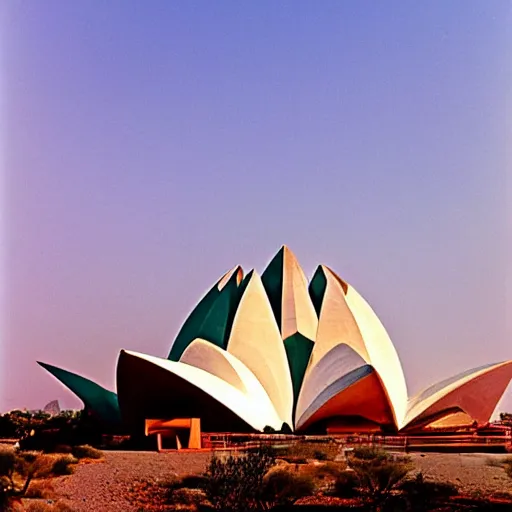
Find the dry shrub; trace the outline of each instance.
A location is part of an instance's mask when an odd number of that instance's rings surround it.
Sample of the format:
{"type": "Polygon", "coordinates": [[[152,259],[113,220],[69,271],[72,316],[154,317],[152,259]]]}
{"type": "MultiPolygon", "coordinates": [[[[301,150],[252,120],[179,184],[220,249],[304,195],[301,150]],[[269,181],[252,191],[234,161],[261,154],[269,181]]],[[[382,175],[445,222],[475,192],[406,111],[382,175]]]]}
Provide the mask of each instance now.
{"type": "Polygon", "coordinates": [[[279,450],[279,457],[288,460],[298,463],[306,462],[308,459],[325,460],[333,461],[338,454],[339,450],[339,445],[333,442],[309,442],[305,441],[295,443],[283,449],[279,450]]]}
{"type": "Polygon", "coordinates": [[[268,473],[264,479],[262,493],[262,501],[269,506],[287,505],[293,503],[300,498],[313,495],[315,491],[315,484],[312,476],[301,472],[293,472],[283,468],[279,468],[268,473]]]}
{"type": "Polygon", "coordinates": [[[505,470],[507,474],[511,479],[512,477],[512,458],[508,458],[503,462],[505,470]]]}
{"type": "Polygon", "coordinates": [[[501,500],[505,500],[512,501],[512,494],[511,492],[503,491],[495,491],[497,492],[493,492],[491,496],[492,496],[493,499],[501,500]]]}
{"type": "Polygon", "coordinates": [[[485,462],[487,466],[493,467],[506,468],[507,464],[512,464],[512,457],[487,457],[485,462]]]}
{"type": "Polygon", "coordinates": [[[207,484],[207,479],[202,475],[189,474],[191,475],[185,475],[181,477],[178,484],[180,488],[193,489],[204,489],[207,484]]]}
{"type": "Polygon", "coordinates": [[[37,480],[32,482],[25,495],[26,498],[39,499],[51,499],[54,497],[55,493],[53,486],[51,482],[47,480],[37,480]]]}
{"type": "Polygon", "coordinates": [[[458,490],[456,486],[450,483],[431,481],[427,481],[420,471],[414,478],[403,481],[396,487],[401,491],[409,505],[409,509],[419,512],[427,511],[433,509],[434,505],[440,502],[458,494],[458,490]]]}
{"type": "Polygon", "coordinates": [[[64,503],[59,501],[55,502],[50,501],[35,501],[28,504],[25,508],[26,512],[73,512],[73,509],[64,503]]]}
{"type": "Polygon", "coordinates": [[[173,491],[172,499],[169,503],[173,504],[175,508],[188,508],[194,510],[199,505],[206,503],[206,496],[204,491],[200,489],[181,488],[173,491]],[[177,506],[182,506],[180,507],[175,507],[177,506]]]}
{"type": "Polygon", "coordinates": [[[358,488],[359,486],[359,480],[357,476],[354,471],[342,471],[336,478],[334,483],[333,488],[332,494],[337,497],[342,498],[347,498],[349,499],[358,496],[359,492],[358,488]]]}
{"type": "Polygon", "coordinates": [[[306,471],[310,472],[312,476],[318,479],[335,479],[342,473],[346,470],[346,462],[327,462],[322,464],[314,465],[309,465],[306,471]]]}
{"type": "Polygon", "coordinates": [[[72,447],[72,454],[75,458],[80,459],[86,458],[91,459],[99,459],[103,458],[103,452],[89,445],[83,445],[79,446],[72,447]]]}
{"type": "Polygon", "coordinates": [[[179,477],[173,477],[162,483],[161,485],[164,489],[164,499],[167,504],[192,506],[192,505],[196,506],[206,501],[206,497],[205,490],[208,485],[208,481],[206,477],[202,475],[197,475],[192,474],[179,477]]]}
{"type": "Polygon", "coordinates": [[[358,482],[358,488],[360,493],[363,498],[373,509],[380,510],[391,495],[392,491],[404,480],[408,473],[412,468],[409,457],[400,456],[396,456],[376,447],[360,447],[355,449],[349,457],[349,467],[353,469],[358,482]]]}
{"type": "Polygon", "coordinates": [[[20,452],[16,453],[17,463],[16,471],[21,475],[26,476],[30,476],[30,479],[43,478],[51,476],[51,472],[53,461],[53,457],[49,455],[35,452],[20,452]]]}
{"type": "Polygon", "coordinates": [[[74,471],[74,466],[79,461],[71,455],[67,454],[61,454],[53,457],[53,462],[51,467],[51,471],[52,475],[57,476],[71,475],[74,471]]]}
{"type": "Polygon", "coordinates": [[[274,451],[263,445],[258,450],[249,452],[245,455],[235,457],[231,455],[222,461],[214,455],[211,460],[204,476],[207,480],[205,491],[208,499],[215,509],[225,512],[245,512],[249,510],[258,510],[258,505],[261,501],[261,494],[263,490],[263,479],[275,462],[274,451]]]}
{"type": "Polygon", "coordinates": [[[325,462],[327,463],[315,464],[309,464],[300,468],[299,471],[303,474],[308,476],[313,479],[318,490],[331,494],[333,491],[336,481],[346,468],[346,464],[343,462],[325,462]]]}

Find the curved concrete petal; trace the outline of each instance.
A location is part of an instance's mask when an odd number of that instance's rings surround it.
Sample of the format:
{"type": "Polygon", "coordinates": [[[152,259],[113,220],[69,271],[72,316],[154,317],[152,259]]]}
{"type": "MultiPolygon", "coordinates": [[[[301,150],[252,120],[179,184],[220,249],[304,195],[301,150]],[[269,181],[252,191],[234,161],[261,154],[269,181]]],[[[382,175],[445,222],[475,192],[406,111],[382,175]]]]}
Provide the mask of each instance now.
{"type": "Polygon", "coordinates": [[[318,320],[313,303],[308,292],[308,284],[305,276],[293,253],[287,246],[283,246],[263,272],[262,281],[271,306],[284,343],[291,374],[294,397],[295,401],[298,396],[309,360],[316,334],[318,320]]]}
{"type": "Polygon", "coordinates": [[[197,339],[192,342],[185,351],[180,360],[180,362],[199,368],[225,381],[245,394],[247,401],[257,407],[269,417],[267,424],[271,425],[282,423],[266,391],[260,382],[247,366],[230,353],[204,340],[197,339]]]}
{"type": "Polygon", "coordinates": [[[345,343],[351,347],[367,361],[369,361],[369,356],[362,336],[357,323],[346,301],[345,290],[339,277],[330,269],[324,265],[320,265],[315,273],[316,276],[321,272],[325,281],[325,286],[322,303],[320,309],[318,325],[316,336],[315,345],[311,357],[311,364],[315,364],[319,360],[336,345],[339,343],[345,343]]]}
{"type": "Polygon", "coordinates": [[[309,375],[316,367],[320,360],[336,346],[343,344],[350,347],[368,363],[370,359],[357,323],[345,299],[345,289],[342,285],[339,278],[327,267],[320,265],[315,272],[310,285],[310,293],[316,300],[319,319],[315,343],[313,347],[306,373],[305,380],[307,380],[309,375]]]}
{"type": "Polygon", "coordinates": [[[79,375],[46,363],[38,362],[38,364],[50,373],[81,399],[86,408],[90,411],[99,419],[105,423],[112,424],[120,424],[121,420],[117,394],[108,390],[88,379],[79,375]]]}
{"type": "Polygon", "coordinates": [[[296,418],[301,418],[305,412],[318,397],[336,381],[348,374],[359,368],[364,367],[367,363],[355,350],[346,344],[342,343],[335,346],[314,365],[309,367],[304,380],[299,397],[296,412],[296,418]]]}
{"type": "Polygon", "coordinates": [[[240,302],[234,319],[228,344],[227,351],[243,363],[254,374],[265,390],[272,402],[282,422],[292,426],[293,393],[289,368],[285,348],[268,299],[260,277],[257,272],[253,271],[240,302]]]}
{"type": "Polygon", "coordinates": [[[343,376],[321,392],[310,406],[297,421],[296,428],[300,432],[306,430],[317,422],[346,416],[347,417],[358,416],[382,425],[394,425],[394,417],[380,378],[370,365],[364,365],[343,376]]]}
{"type": "Polygon", "coordinates": [[[205,321],[215,308],[217,300],[228,283],[234,281],[234,286],[239,285],[243,276],[243,272],[241,266],[237,266],[224,274],[196,305],[183,324],[171,347],[168,359],[177,362],[190,342],[204,334],[205,328],[205,321]]]}
{"type": "Polygon", "coordinates": [[[122,350],[119,358],[117,372],[117,379],[119,402],[123,416],[130,425],[139,425],[147,418],[158,418],[201,417],[204,430],[215,431],[224,431],[230,429],[246,431],[252,429],[261,431],[268,425],[275,429],[279,429],[281,424],[274,411],[264,403],[251,401],[244,392],[205,370],[180,362],[175,362],[135,352],[122,350]]]}
{"type": "Polygon", "coordinates": [[[460,409],[481,424],[489,421],[501,397],[505,391],[512,378],[512,361],[482,366],[465,372],[429,387],[411,400],[404,424],[404,429],[423,422],[445,411],[460,409]]]}
{"type": "Polygon", "coordinates": [[[369,361],[378,373],[383,383],[392,406],[398,428],[403,426],[407,405],[407,388],[400,360],[393,344],[381,322],[370,306],[354,288],[340,279],[347,289],[346,301],[358,325],[368,353],[369,361]]]}
{"type": "Polygon", "coordinates": [[[311,341],[315,340],[318,323],[318,319],[308,292],[308,283],[303,271],[298,262],[295,256],[289,248],[285,246],[283,248],[283,275],[282,298],[282,311],[281,330],[282,338],[286,339],[298,332],[311,341]]]}

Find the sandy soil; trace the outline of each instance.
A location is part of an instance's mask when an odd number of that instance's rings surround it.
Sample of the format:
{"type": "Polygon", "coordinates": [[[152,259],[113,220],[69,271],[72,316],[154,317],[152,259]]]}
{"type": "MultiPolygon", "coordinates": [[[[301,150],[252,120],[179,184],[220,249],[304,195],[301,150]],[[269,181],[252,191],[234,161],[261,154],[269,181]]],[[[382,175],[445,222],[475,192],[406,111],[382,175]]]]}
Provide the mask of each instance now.
{"type": "Polygon", "coordinates": [[[135,452],[105,452],[105,459],[101,462],[89,464],[79,464],[74,474],[70,476],[59,478],[54,485],[56,492],[71,507],[77,512],[130,512],[139,510],[138,506],[132,502],[134,486],[140,482],[158,483],[179,475],[203,472],[210,458],[210,453],[175,453],[135,452]]]}
{"type": "Polygon", "coordinates": [[[420,471],[429,479],[445,482],[450,482],[456,485],[461,492],[471,494],[477,492],[485,494],[497,492],[512,492],[512,481],[498,463],[506,456],[497,454],[476,454],[472,453],[456,454],[428,453],[424,454],[414,453],[411,457],[417,471],[420,471]]]}
{"type": "MultiPolygon", "coordinates": [[[[135,512],[140,509],[133,501],[135,495],[133,491],[142,482],[158,483],[178,474],[199,473],[203,471],[210,457],[209,453],[165,453],[161,454],[146,452],[105,452],[105,461],[89,464],[80,464],[73,475],[60,478],[55,482],[56,492],[77,512],[101,511],[106,512],[135,512]]],[[[497,464],[504,455],[476,454],[444,454],[432,453],[422,454],[416,453],[411,455],[415,468],[415,472],[421,471],[429,479],[455,483],[464,494],[480,493],[484,495],[496,492],[512,492],[512,482],[497,464]],[[496,464],[490,466],[493,460],[496,464]]]]}

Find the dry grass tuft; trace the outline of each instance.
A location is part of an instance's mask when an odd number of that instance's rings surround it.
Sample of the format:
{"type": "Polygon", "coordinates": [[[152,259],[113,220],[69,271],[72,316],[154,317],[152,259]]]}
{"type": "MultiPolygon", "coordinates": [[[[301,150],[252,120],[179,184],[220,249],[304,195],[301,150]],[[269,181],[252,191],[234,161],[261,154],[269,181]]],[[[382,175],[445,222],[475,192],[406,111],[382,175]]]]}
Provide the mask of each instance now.
{"type": "Polygon", "coordinates": [[[26,498],[37,499],[51,499],[55,497],[55,491],[51,481],[47,480],[34,480],[29,487],[25,495],[26,498]]]}
{"type": "Polygon", "coordinates": [[[28,504],[25,508],[26,512],[73,512],[73,509],[64,503],[59,501],[53,502],[51,500],[47,501],[35,501],[28,504]]]}
{"type": "Polygon", "coordinates": [[[298,442],[278,451],[278,457],[287,460],[291,460],[298,463],[304,463],[308,460],[333,461],[339,452],[339,445],[332,442],[298,442]]]}

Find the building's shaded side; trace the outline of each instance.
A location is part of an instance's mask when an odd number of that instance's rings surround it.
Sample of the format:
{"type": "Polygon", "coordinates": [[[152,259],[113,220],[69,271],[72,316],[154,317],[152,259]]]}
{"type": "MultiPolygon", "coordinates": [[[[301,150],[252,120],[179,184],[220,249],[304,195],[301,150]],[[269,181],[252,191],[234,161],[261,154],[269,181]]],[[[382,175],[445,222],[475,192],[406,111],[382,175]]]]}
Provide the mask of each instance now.
{"type": "Polygon", "coordinates": [[[126,426],[132,433],[139,434],[144,431],[144,419],[201,418],[201,430],[209,432],[255,432],[254,428],[222,403],[214,398],[208,393],[208,389],[203,389],[174,373],[149,361],[125,351],[121,351],[118,362],[117,371],[117,386],[120,408],[123,420],[126,426]]]}

